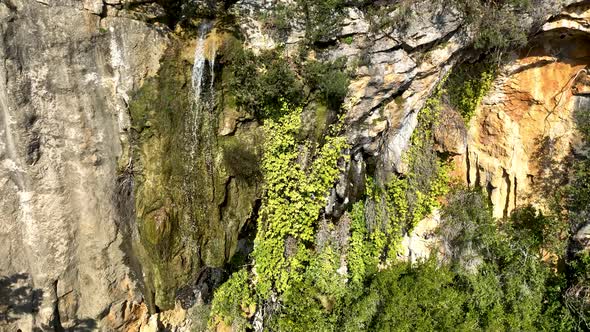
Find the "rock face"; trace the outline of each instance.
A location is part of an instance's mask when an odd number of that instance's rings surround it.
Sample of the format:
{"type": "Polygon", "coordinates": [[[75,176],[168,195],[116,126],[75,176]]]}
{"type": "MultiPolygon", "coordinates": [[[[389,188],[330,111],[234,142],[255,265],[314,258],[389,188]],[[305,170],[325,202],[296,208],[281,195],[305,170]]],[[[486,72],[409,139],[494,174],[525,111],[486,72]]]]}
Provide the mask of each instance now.
{"type": "Polygon", "coordinates": [[[2,303],[16,298],[18,305],[7,303],[0,328],[8,331],[59,328],[78,330],[91,329],[118,329],[135,315],[141,315],[142,294],[138,290],[141,271],[127,251],[134,227],[128,224],[126,198],[133,186],[130,182],[118,181],[117,167],[128,163],[128,154],[125,150],[129,120],[127,109],[129,94],[140,86],[147,77],[156,74],[161,56],[168,44],[168,38],[162,30],[135,20],[97,16],[94,4],[88,2],[62,1],[60,5],[35,1],[11,1],[0,3],[0,138],[0,249],[4,254],[0,262],[0,274],[2,278],[2,303]]]}
{"type": "MultiPolygon", "coordinates": [[[[216,109],[195,115],[194,70],[196,39],[155,22],[175,21],[157,1],[95,0],[74,1],[12,0],[0,3],[0,253],[0,331],[47,329],[123,331],[189,330],[193,316],[203,315],[198,305],[222,279],[220,269],[237,251],[248,253],[248,245],[241,235],[256,216],[261,190],[257,169],[262,133],[258,124],[234,108],[222,92],[209,96],[216,109]]],[[[543,205],[549,191],[564,180],[570,156],[583,150],[577,139],[571,111],[589,105],[590,89],[588,34],[590,5],[570,0],[565,11],[547,21],[531,46],[504,67],[467,129],[453,109],[443,109],[443,120],[434,134],[439,152],[454,155],[457,173],[470,185],[487,189],[498,218],[525,203],[543,205]]],[[[337,216],[363,192],[364,171],[371,166],[382,181],[405,170],[402,157],[417,123],[417,114],[437,85],[462,54],[471,37],[459,14],[431,1],[415,1],[405,30],[372,31],[363,11],[350,9],[338,34],[312,56],[330,61],[344,56],[354,73],[345,103],[344,132],[351,145],[347,169],[331,193],[326,214],[337,216]]],[[[230,6],[247,46],[257,52],[284,43],[286,53],[293,55],[306,32],[297,21],[289,35],[280,37],[265,29],[256,12],[271,9],[275,2],[242,0],[230,6]]],[[[409,260],[427,256],[432,231],[439,221],[435,216],[404,239],[409,260]]],[[[204,82],[215,92],[221,72],[213,51],[201,64],[209,70],[204,82]]],[[[231,2],[195,1],[195,8],[205,8],[209,17],[231,2]]],[[[206,55],[224,37],[222,32],[208,33],[206,55]]],[[[555,1],[543,1],[541,7],[551,8],[555,1]]]]}
{"type": "Polygon", "coordinates": [[[586,97],[588,56],[590,51],[586,46],[590,37],[584,27],[588,22],[590,5],[575,5],[544,25],[540,34],[532,41],[531,46],[502,68],[491,92],[486,96],[471,123],[467,137],[467,152],[464,157],[457,158],[456,169],[463,173],[464,180],[471,186],[479,186],[487,190],[492,202],[495,217],[503,217],[510,213],[514,208],[528,204],[543,208],[554,191],[567,181],[568,167],[570,160],[581,148],[573,114],[586,97]],[[584,16],[587,22],[582,24],[584,16]]]}

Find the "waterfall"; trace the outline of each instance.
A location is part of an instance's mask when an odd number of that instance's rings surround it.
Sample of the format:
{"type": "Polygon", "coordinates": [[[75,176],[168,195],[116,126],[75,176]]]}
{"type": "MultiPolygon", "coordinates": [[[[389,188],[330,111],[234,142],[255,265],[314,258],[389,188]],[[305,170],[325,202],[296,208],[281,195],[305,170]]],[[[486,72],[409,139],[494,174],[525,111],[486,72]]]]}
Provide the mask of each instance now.
{"type": "Polygon", "coordinates": [[[190,106],[189,114],[185,119],[185,150],[187,154],[185,185],[188,201],[210,201],[214,195],[214,169],[216,148],[217,144],[216,137],[216,102],[214,89],[215,77],[215,59],[218,46],[215,39],[212,20],[201,24],[198,30],[191,77],[190,106]]]}
{"type": "Polygon", "coordinates": [[[185,204],[191,212],[190,220],[187,224],[189,229],[182,234],[185,245],[190,246],[195,253],[199,250],[193,236],[203,230],[196,229],[198,225],[203,223],[209,218],[208,205],[213,199],[215,193],[214,184],[214,157],[217,145],[216,136],[216,106],[214,89],[215,71],[215,59],[218,45],[215,41],[215,36],[212,36],[213,22],[209,21],[203,23],[199,26],[194,54],[194,61],[191,76],[189,100],[190,107],[185,117],[184,140],[184,150],[186,154],[184,162],[184,179],[183,188],[185,204]]]}
{"type": "Polygon", "coordinates": [[[192,116],[191,132],[194,143],[198,143],[197,139],[200,131],[202,133],[208,129],[202,127],[208,127],[211,119],[211,114],[215,107],[214,98],[215,60],[217,49],[217,44],[214,38],[207,38],[213,26],[213,22],[205,22],[199,28],[198,33],[198,37],[194,55],[194,62],[192,70],[191,82],[192,96],[191,102],[192,116]]]}
{"type": "Polygon", "coordinates": [[[193,95],[193,102],[194,106],[198,106],[200,104],[202,89],[203,81],[203,77],[205,70],[207,60],[205,54],[205,45],[206,37],[209,32],[211,28],[211,22],[203,23],[199,28],[197,44],[195,49],[194,58],[194,62],[192,72],[192,78],[191,82],[193,95]]]}

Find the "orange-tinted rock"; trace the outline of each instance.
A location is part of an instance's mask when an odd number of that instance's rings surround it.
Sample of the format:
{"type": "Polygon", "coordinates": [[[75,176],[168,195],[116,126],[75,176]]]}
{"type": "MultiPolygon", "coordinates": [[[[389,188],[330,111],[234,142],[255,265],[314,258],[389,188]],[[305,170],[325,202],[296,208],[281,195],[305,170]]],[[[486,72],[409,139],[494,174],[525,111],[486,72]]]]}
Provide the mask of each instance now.
{"type": "Polygon", "coordinates": [[[585,68],[590,61],[590,50],[585,37],[562,39],[548,35],[540,36],[538,45],[529,49],[518,59],[504,66],[491,91],[484,100],[470,124],[466,159],[456,158],[456,167],[466,174],[468,185],[481,187],[487,190],[494,207],[493,212],[495,217],[503,217],[519,205],[532,204],[542,209],[556,188],[565,180],[568,162],[577,135],[572,115],[575,105],[575,95],[587,89],[585,68]]]}

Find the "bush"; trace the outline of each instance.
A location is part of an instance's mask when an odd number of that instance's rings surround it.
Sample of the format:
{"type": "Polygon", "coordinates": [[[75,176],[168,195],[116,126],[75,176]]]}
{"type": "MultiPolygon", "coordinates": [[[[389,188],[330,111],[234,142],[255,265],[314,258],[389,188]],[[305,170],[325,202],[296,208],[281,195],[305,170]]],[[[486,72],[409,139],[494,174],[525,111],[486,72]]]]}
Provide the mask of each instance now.
{"type": "Polygon", "coordinates": [[[489,91],[495,78],[497,65],[493,64],[486,60],[470,63],[464,63],[455,67],[445,83],[445,90],[449,97],[450,104],[460,113],[466,123],[468,123],[475,113],[483,98],[489,91]]]}
{"type": "Polygon", "coordinates": [[[454,0],[455,5],[463,15],[464,20],[475,32],[475,37],[473,42],[474,48],[486,51],[497,49],[507,49],[513,47],[521,47],[526,43],[528,32],[523,24],[522,16],[531,8],[530,0],[485,1],[487,0],[454,0]]]}
{"type": "Polygon", "coordinates": [[[302,75],[307,87],[312,91],[317,91],[321,100],[333,109],[338,109],[344,100],[348,91],[349,75],[343,71],[345,63],[344,58],[337,61],[324,63],[312,60],[303,65],[302,75]]]}
{"type": "Polygon", "coordinates": [[[263,52],[257,56],[249,50],[244,50],[236,39],[226,42],[222,50],[222,60],[225,66],[223,79],[226,91],[234,96],[237,106],[260,119],[272,117],[276,119],[282,116],[280,112],[284,102],[293,107],[300,107],[304,102],[304,93],[307,88],[313,93],[311,96],[318,99],[333,109],[338,110],[348,92],[349,75],[344,71],[345,61],[323,62],[312,60],[305,63],[301,66],[301,76],[297,75],[296,68],[286,57],[282,56],[280,50],[271,50],[263,52]]]}
{"type": "Polygon", "coordinates": [[[221,286],[214,292],[214,299],[212,303],[211,313],[209,325],[213,327],[222,322],[226,325],[231,326],[233,331],[244,331],[251,326],[248,319],[256,310],[256,302],[252,287],[249,282],[248,274],[246,270],[241,270],[236,272],[221,286]]]}
{"type": "Polygon", "coordinates": [[[324,0],[320,1],[314,0],[296,0],[296,8],[294,13],[303,13],[306,24],[306,37],[308,41],[312,43],[328,41],[330,39],[334,37],[340,28],[340,23],[343,18],[344,0],[324,0]]]}
{"type": "Polygon", "coordinates": [[[412,0],[400,0],[393,4],[373,4],[368,7],[368,17],[370,21],[370,27],[371,31],[377,33],[381,32],[390,33],[394,30],[402,30],[407,28],[413,13],[411,9],[412,0]]]}
{"type": "Polygon", "coordinates": [[[250,50],[245,50],[239,45],[228,45],[223,49],[224,53],[222,59],[227,67],[224,71],[224,82],[228,91],[235,96],[236,105],[257,117],[262,118],[281,115],[276,114],[276,110],[281,110],[282,103],[286,102],[292,105],[300,105],[303,98],[301,82],[297,78],[286,59],[278,51],[274,50],[264,52],[259,56],[254,55],[250,50]]]}
{"type": "Polygon", "coordinates": [[[544,214],[530,205],[516,209],[511,213],[510,220],[510,224],[514,232],[524,232],[522,236],[530,239],[531,246],[537,250],[542,250],[546,253],[552,254],[564,259],[567,242],[565,240],[569,235],[568,224],[557,218],[544,214]]]}

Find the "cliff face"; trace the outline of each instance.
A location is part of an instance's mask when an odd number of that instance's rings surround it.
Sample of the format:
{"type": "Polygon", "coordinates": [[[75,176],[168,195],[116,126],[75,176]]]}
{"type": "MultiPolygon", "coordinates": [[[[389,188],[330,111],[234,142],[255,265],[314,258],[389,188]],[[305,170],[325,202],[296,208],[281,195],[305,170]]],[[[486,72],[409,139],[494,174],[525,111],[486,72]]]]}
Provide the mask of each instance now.
{"type": "Polygon", "coordinates": [[[574,112],[583,111],[587,104],[587,67],[590,54],[585,46],[589,41],[586,27],[590,7],[586,4],[572,5],[545,24],[527,47],[500,69],[500,74],[469,125],[469,130],[465,142],[465,153],[457,158],[456,171],[463,173],[462,179],[470,185],[485,187],[494,206],[494,216],[500,218],[506,216],[516,207],[532,204],[545,208],[555,189],[567,183],[569,168],[575,155],[583,154],[583,146],[576,128],[574,112]]]}
{"type": "MultiPolygon", "coordinates": [[[[0,233],[0,330],[66,329],[77,330],[154,330],[161,326],[189,328],[192,314],[209,296],[223,278],[223,268],[237,253],[247,255],[263,189],[258,168],[263,137],[262,125],[236,107],[231,92],[223,89],[224,72],[216,51],[236,33],[243,37],[245,48],[258,53],[283,44],[286,56],[293,56],[303,41],[306,29],[296,21],[288,34],[279,35],[264,25],[259,14],[272,11],[274,6],[246,0],[235,3],[195,2],[191,5],[209,16],[221,11],[235,18],[236,26],[226,27],[220,19],[203,31],[171,30],[180,10],[149,1],[73,1],[9,0],[0,4],[0,233]]],[[[543,17],[522,17],[529,28],[544,22],[528,46],[499,68],[499,74],[468,124],[450,106],[444,109],[442,125],[435,134],[440,152],[451,155],[455,163],[454,174],[467,185],[486,188],[496,217],[504,217],[516,207],[531,203],[543,208],[552,189],[567,181],[568,163],[575,155],[585,153],[575,129],[573,111],[588,108],[590,90],[589,47],[590,6],[583,1],[541,1],[539,10],[543,17]]],[[[336,34],[309,57],[325,61],[345,57],[347,66],[353,73],[344,104],[343,131],[349,142],[350,159],[330,194],[324,215],[337,218],[365,192],[364,173],[370,168],[382,182],[408,170],[402,156],[418,123],[418,114],[439,83],[464,56],[473,36],[459,14],[431,1],[413,2],[405,29],[374,30],[364,12],[350,8],[336,34]]],[[[436,223],[436,215],[406,238],[409,255],[426,250],[422,243],[436,223]]],[[[309,106],[303,113],[308,122],[321,127],[331,116],[309,106]]]]}
{"type": "Polygon", "coordinates": [[[133,183],[119,177],[117,169],[130,161],[127,153],[129,121],[128,109],[129,95],[158,70],[160,59],[168,44],[168,31],[129,18],[102,16],[102,2],[98,2],[99,11],[91,2],[65,2],[9,1],[0,4],[1,66],[0,72],[1,164],[1,249],[4,254],[1,260],[3,329],[16,331],[16,326],[22,330],[43,329],[58,326],[79,330],[105,326],[119,327],[137,310],[134,303],[142,301],[137,281],[142,278],[141,270],[128,249],[136,231],[131,217],[133,210],[124,200],[133,191],[133,183]]]}

